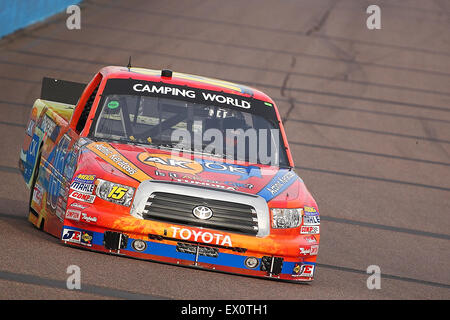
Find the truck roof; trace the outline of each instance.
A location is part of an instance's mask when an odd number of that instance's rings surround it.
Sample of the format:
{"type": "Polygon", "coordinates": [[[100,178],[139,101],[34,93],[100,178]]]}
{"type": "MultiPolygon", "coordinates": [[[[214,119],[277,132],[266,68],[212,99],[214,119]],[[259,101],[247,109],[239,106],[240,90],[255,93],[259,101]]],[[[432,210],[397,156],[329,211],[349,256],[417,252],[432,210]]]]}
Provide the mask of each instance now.
{"type": "Polygon", "coordinates": [[[128,78],[146,81],[170,83],[178,85],[183,85],[196,88],[217,91],[221,91],[226,93],[252,97],[256,99],[266,101],[274,104],[272,99],[264,93],[256,89],[243,85],[227,81],[190,74],[175,72],[172,73],[172,77],[166,77],[162,75],[162,70],[158,70],[134,67],[109,66],[101,69],[100,72],[106,79],[121,79],[128,78]]]}

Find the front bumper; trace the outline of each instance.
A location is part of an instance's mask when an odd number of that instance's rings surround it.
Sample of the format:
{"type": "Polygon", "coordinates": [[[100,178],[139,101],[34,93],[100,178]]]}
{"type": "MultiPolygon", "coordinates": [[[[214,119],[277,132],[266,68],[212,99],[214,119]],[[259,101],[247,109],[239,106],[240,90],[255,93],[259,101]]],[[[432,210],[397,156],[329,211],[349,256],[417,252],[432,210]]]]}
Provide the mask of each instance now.
{"type": "MultiPolygon", "coordinates": [[[[288,255],[289,249],[285,247],[278,251],[273,245],[274,239],[268,239],[252,237],[246,246],[242,241],[235,242],[233,247],[176,238],[162,234],[145,234],[102,227],[97,225],[65,219],[61,239],[66,244],[91,250],[124,256],[179,265],[250,276],[269,278],[299,282],[307,282],[313,280],[316,263],[316,255],[288,255]],[[250,268],[245,262],[250,256],[257,259],[258,263],[250,268]],[[271,248],[267,247],[270,241],[271,248]]],[[[295,250],[299,251],[297,243],[295,250]]]]}

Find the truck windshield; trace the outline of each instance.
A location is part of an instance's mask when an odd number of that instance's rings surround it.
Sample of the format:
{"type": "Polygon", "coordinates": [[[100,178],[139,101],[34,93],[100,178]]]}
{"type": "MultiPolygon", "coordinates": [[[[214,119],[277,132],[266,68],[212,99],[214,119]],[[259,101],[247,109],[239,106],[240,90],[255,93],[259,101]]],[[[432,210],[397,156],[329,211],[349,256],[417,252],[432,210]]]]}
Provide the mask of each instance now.
{"type": "Polygon", "coordinates": [[[94,138],[175,149],[179,149],[185,152],[197,152],[233,160],[286,167],[289,166],[285,149],[277,122],[273,123],[259,115],[239,110],[173,99],[134,95],[107,95],[102,101],[101,110],[92,133],[94,138]]]}

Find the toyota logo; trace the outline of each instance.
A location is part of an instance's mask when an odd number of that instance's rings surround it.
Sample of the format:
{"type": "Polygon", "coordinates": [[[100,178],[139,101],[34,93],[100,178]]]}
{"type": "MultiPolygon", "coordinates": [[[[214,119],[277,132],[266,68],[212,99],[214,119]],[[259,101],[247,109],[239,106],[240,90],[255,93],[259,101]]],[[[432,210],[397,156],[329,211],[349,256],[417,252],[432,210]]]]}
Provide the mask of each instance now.
{"type": "Polygon", "coordinates": [[[211,218],[213,215],[213,213],[211,209],[205,206],[196,206],[192,211],[193,215],[197,218],[202,220],[206,220],[211,218]]]}

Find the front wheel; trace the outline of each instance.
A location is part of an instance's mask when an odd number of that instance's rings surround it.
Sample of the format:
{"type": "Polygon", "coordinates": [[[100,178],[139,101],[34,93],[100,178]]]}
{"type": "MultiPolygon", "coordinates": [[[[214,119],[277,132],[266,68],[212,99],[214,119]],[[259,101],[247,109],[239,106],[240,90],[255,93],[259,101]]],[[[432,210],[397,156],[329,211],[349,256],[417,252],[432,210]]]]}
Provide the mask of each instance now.
{"type": "Polygon", "coordinates": [[[40,164],[41,158],[41,154],[40,150],[39,150],[35,168],[34,171],[31,184],[30,186],[29,205],[29,218],[28,216],[29,221],[33,223],[36,227],[42,230],[43,228],[44,223],[44,219],[39,220],[39,214],[32,207],[32,203],[34,195],[37,179],[39,175],[40,164]]]}

